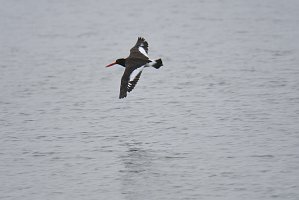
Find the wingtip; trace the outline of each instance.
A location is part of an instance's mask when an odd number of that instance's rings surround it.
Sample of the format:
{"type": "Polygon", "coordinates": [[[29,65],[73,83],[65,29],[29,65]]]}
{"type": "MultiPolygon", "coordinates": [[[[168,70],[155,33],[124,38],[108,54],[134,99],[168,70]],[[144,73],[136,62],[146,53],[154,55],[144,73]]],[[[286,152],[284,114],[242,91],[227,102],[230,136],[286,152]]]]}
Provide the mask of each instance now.
{"type": "Polygon", "coordinates": [[[127,94],[120,94],[119,97],[119,99],[122,99],[127,97],[127,94]]]}
{"type": "Polygon", "coordinates": [[[146,41],[144,37],[138,37],[138,40],[146,41]]]}

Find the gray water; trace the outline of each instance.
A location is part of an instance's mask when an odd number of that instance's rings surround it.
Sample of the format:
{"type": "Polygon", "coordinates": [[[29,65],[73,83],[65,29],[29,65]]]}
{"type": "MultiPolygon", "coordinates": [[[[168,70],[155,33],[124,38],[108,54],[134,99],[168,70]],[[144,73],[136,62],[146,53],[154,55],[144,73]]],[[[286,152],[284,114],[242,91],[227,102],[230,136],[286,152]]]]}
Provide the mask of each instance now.
{"type": "Polygon", "coordinates": [[[86,1],[12,0],[1,0],[0,13],[0,200],[67,200],[148,200],[167,200],[264,199],[299,200],[299,1],[261,0],[163,1],[141,0],[119,1],[115,0],[103,1],[90,0],[86,1]],[[163,58],[164,66],[159,69],[146,69],[133,92],[126,99],[118,100],[120,79],[123,72],[123,67],[103,67],[118,58],[127,56],[139,36],[145,37],[149,43],[149,53],[152,58],[163,58]]]}

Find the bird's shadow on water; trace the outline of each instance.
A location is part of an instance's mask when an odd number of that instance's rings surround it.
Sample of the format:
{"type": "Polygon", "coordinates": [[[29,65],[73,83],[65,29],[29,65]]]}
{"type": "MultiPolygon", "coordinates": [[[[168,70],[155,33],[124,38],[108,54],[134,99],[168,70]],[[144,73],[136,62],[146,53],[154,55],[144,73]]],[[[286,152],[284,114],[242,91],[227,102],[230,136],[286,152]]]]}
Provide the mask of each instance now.
{"type": "Polygon", "coordinates": [[[121,190],[122,195],[124,195],[125,199],[131,200],[141,198],[145,196],[150,195],[152,189],[150,185],[155,182],[155,178],[159,173],[154,163],[157,158],[157,156],[152,150],[143,148],[143,143],[135,141],[126,142],[121,145],[126,147],[126,150],[123,155],[120,156],[120,159],[123,165],[123,169],[118,172],[120,172],[121,190]]]}

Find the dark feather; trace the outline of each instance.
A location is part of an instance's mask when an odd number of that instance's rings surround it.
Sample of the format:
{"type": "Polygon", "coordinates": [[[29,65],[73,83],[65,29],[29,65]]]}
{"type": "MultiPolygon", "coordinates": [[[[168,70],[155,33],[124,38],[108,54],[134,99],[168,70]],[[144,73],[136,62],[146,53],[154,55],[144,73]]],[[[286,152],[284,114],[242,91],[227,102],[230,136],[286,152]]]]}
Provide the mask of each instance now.
{"type": "Polygon", "coordinates": [[[127,80],[123,80],[123,79],[122,77],[120,89],[119,99],[125,98],[127,95],[127,89],[128,81],[127,80]]]}

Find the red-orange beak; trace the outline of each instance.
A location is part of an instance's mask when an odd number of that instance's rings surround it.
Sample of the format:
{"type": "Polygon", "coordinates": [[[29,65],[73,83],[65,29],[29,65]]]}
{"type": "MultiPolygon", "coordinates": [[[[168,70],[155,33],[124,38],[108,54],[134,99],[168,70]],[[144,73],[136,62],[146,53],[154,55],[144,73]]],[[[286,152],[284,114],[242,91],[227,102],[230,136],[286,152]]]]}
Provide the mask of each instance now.
{"type": "Polygon", "coordinates": [[[107,65],[106,67],[110,67],[118,63],[114,62],[112,63],[107,65]]]}

